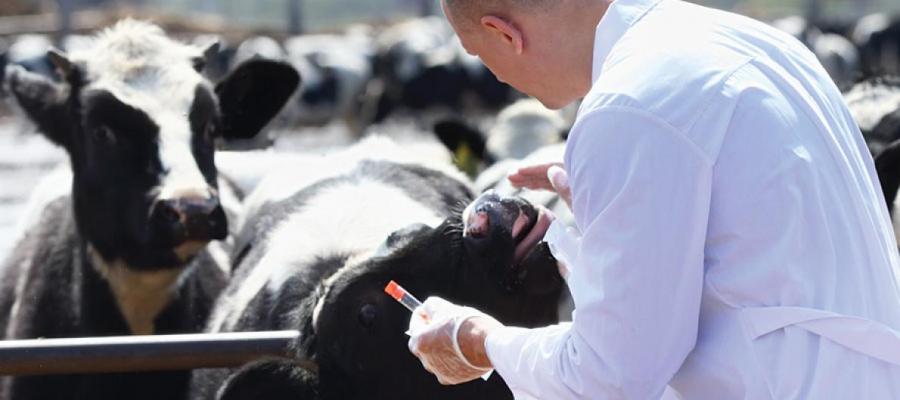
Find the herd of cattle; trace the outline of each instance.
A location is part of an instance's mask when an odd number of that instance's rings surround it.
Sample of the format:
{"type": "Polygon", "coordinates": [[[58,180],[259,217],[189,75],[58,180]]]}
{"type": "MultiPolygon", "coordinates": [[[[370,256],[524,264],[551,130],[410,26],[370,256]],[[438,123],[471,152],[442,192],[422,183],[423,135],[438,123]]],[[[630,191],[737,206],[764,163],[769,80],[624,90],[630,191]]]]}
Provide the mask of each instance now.
{"type": "MultiPolygon", "coordinates": [[[[464,51],[440,19],[413,20],[378,32],[356,27],[345,34],[300,36],[281,43],[265,37],[251,38],[232,48],[206,36],[178,42],[150,23],[126,20],[90,38],[69,37],[60,50],[48,51],[39,37],[27,36],[13,42],[0,57],[0,94],[45,137],[66,151],[70,166],[51,173],[33,196],[17,243],[0,268],[0,337],[10,339],[293,329],[302,332],[288,359],[263,359],[236,369],[110,374],[10,377],[0,380],[0,399],[349,399],[394,398],[477,399],[512,398],[500,376],[452,387],[441,386],[406,349],[408,312],[382,292],[387,282],[393,279],[420,297],[436,295],[484,310],[503,322],[520,326],[544,326],[565,317],[564,282],[543,237],[553,212],[560,218],[571,218],[556,197],[545,193],[518,193],[502,177],[518,164],[560,159],[571,116],[548,110],[504,85],[464,51]],[[341,122],[361,138],[351,146],[322,154],[217,151],[223,145],[252,142],[273,126],[294,128],[341,122]],[[412,135],[390,135],[391,121],[410,121],[412,135]]],[[[900,19],[855,27],[849,46],[819,43],[837,34],[803,24],[796,34],[818,54],[838,82],[849,67],[862,78],[845,90],[847,101],[867,140],[892,214],[900,180],[900,80],[880,72],[900,72],[900,19]]]]}

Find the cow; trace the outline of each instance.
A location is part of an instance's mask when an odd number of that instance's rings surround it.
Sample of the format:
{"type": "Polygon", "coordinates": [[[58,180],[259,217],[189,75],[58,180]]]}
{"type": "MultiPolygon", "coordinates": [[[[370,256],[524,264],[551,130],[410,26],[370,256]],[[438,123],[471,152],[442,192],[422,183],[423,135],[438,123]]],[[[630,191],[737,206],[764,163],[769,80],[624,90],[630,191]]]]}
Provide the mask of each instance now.
{"type": "Polygon", "coordinates": [[[862,80],[843,94],[851,113],[858,125],[869,149],[875,160],[876,171],[893,223],[895,234],[900,242],[900,213],[896,212],[898,199],[897,192],[900,187],[900,77],[881,76],[862,80]]]}
{"type": "Polygon", "coordinates": [[[872,77],[880,75],[891,74],[895,75],[900,74],[900,17],[896,16],[892,17],[884,13],[874,13],[859,19],[851,34],[851,39],[860,51],[863,73],[865,77],[872,77]]]}
{"type": "MultiPolygon", "coordinates": [[[[5,339],[184,333],[201,331],[217,294],[225,287],[228,273],[208,250],[208,243],[225,239],[229,230],[214,162],[216,142],[254,136],[281,108],[300,82],[298,72],[284,63],[251,59],[215,85],[201,77],[205,56],[215,51],[216,45],[203,49],[171,40],[158,26],[135,20],[123,20],[96,35],[90,47],[68,55],[53,49],[47,55],[58,70],[61,82],[15,67],[7,68],[4,84],[14,102],[47,139],[65,149],[70,163],[69,193],[49,199],[2,267],[0,281],[5,286],[0,294],[0,315],[5,339]]],[[[180,399],[186,394],[189,371],[147,373],[68,375],[12,378],[4,383],[4,399],[180,399]]]]}
{"type": "Polygon", "coordinates": [[[351,131],[359,135],[364,128],[359,117],[362,98],[372,74],[372,58],[374,51],[373,45],[365,33],[350,33],[342,35],[332,34],[305,35],[289,38],[284,45],[288,59],[304,77],[304,84],[294,99],[294,115],[291,119],[292,125],[309,126],[324,126],[336,120],[344,122],[351,131]]]}
{"type": "Polygon", "coordinates": [[[897,133],[887,129],[877,129],[882,119],[900,107],[900,77],[885,75],[869,78],[861,81],[844,91],[843,96],[854,119],[857,123],[862,133],[872,155],[876,156],[890,143],[900,138],[897,133]]]}
{"type": "Polygon", "coordinates": [[[53,43],[47,35],[33,34],[25,34],[17,37],[10,46],[8,52],[9,63],[20,65],[27,70],[45,76],[55,79],[59,79],[53,66],[47,56],[47,52],[53,43]]]}
{"type": "MultiPolygon", "coordinates": [[[[236,370],[196,370],[192,383],[192,399],[283,398],[366,399],[399,398],[461,399],[511,398],[510,393],[499,376],[454,387],[441,386],[408,351],[404,334],[411,314],[382,291],[389,280],[395,280],[421,298],[437,295],[482,309],[506,323],[533,327],[557,322],[556,305],[563,281],[546,244],[539,241],[550,224],[550,215],[523,200],[487,193],[475,199],[468,179],[451,165],[445,149],[435,142],[433,153],[392,143],[381,137],[369,137],[346,151],[292,169],[294,176],[315,175],[298,179],[298,187],[287,195],[283,188],[248,210],[247,220],[237,241],[234,278],[218,301],[208,328],[212,332],[296,329],[302,332],[289,360],[263,360],[236,370]],[[444,153],[438,164],[432,154],[444,153]]],[[[273,186],[262,183],[258,190],[273,186]]]]}
{"type": "MultiPolygon", "coordinates": [[[[853,82],[861,75],[859,50],[849,39],[837,32],[826,31],[821,27],[809,22],[805,17],[791,16],[774,21],[772,25],[790,34],[807,46],[816,56],[828,73],[838,86],[845,87],[853,82]]],[[[839,23],[835,23],[833,27],[824,27],[840,31],[839,23]]]]}
{"type": "Polygon", "coordinates": [[[455,160],[463,170],[474,176],[479,174],[482,169],[498,162],[521,160],[540,148],[562,142],[568,133],[569,124],[561,111],[548,110],[538,100],[528,98],[517,101],[501,110],[485,134],[478,127],[459,117],[450,117],[435,123],[433,130],[438,139],[455,154],[455,160]]]}
{"type": "Polygon", "coordinates": [[[382,122],[392,116],[410,116],[421,119],[430,115],[450,111],[476,114],[496,111],[522,96],[509,86],[501,82],[475,57],[468,54],[444,21],[434,16],[410,21],[391,27],[378,36],[374,65],[375,77],[368,88],[364,114],[365,120],[375,123],[382,122]]]}

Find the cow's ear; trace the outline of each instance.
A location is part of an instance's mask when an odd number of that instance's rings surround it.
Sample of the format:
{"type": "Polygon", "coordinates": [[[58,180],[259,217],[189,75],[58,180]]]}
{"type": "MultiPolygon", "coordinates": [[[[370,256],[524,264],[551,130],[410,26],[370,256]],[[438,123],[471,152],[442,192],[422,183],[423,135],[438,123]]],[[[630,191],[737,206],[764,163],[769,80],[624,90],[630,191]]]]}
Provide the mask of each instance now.
{"type": "Polygon", "coordinates": [[[5,92],[9,94],[12,102],[18,106],[46,137],[58,145],[67,146],[72,123],[71,119],[66,107],[69,90],[66,85],[56,82],[45,76],[29,72],[20,66],[7,66],[3,78],[3,85],[5,92]]]}
{"type": "Polygon", "coordinates": [[[240,65],[216,86],[223,122],[223,137],[227,139],[249,139],[255,136],[281,109],[300,84],[300,75],[293,67],[286,63],[260,59],[252,59],[240,65]]]}
{"type": "Polygon", "coordinates": [[[433,130],[438,138],[454,155],[454,161],[460,169],[474,176],[477,171],[480,164],[491,164],[495,161],[486,149],[486,136],[479,130],[460,120],[454,119],[447,119],[449,120],[439,121],[434,125],[433,130]]]}

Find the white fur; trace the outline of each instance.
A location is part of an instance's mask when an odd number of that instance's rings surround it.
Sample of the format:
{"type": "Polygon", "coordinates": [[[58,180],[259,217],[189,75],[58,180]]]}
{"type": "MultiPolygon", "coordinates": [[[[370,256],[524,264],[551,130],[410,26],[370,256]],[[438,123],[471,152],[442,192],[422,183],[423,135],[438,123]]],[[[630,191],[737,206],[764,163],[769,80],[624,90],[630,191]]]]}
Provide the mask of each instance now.
{"type": "Polygon", "coordinates": [[[210,325],[215,330],[235,324],[253,297],[263,289],[274,292],[295,273],[297,268],[304,268],[317,257],[339,254],[357,255],[371,253],[394,231],[415,223],[423,223],[435,227],[443,220],[439,214],[411,198],[402,190],[374,181],[363,181],[359,183],[347,183],[325,190],[285,221],[273,229],[268,236],[267,252],[230,300],[229,316],[222,314],[214,316],[210,325]]]}
{"type": "Polygon", "coordinates": [[[167,269],[156,271],[135,271],[119,260],[108,263],[91,248],[89,251],[94,268],[105,278],[113,293],[120,311],[123,315],[132,334],[141,335],[149,335],[155,333],[154,321],[159,314],[168,305],[179,277],[183,272],[179,269],[167,269]]]}
{"type": "Polygon", "coordinates": [[[284,199],[295,193],[300,189],[320,180],[345,174],[354,169],[362,160],[380,160],[406,164],[415,164],[441,172],[462,182],[470,182],[465,175],[452,165],[451,156],[444,146],[436,142],[418,140],[402,144],[392,139],[377,135],[371,135],[352,146],[332,153],[303,155],[283,156],[273,166],[267,160],[259,160],[264,164],[268,164],[272,172],[264,177],[244,202],[247,215],[250,215],[266,203],[284,199]]]}
{"type": "Polygon", "coordinates": [[[123,102],[146,113],[159,127],[160,160],[165,171],[158,192],[160,199],[170,198],[179,193],[189,193],[198,197],[209,197],[209,189],[191,152],[191,130],[188,118],[197,85],[209,85],[199,73],[194,70],[192,60],[203,55],[203,49],[178,42],[167,37],[158,26],[134,20],[123,20],[100,34],[93,40],[93,46],[73,52],[69,59],[85,68],[89,83],[86,90],[107,90],[123,102]]]}
{"type": "Polygon", "coordinates": [[[890,113],[900,107],[900,88],[881,85],[873,85],[870,83],[863,83],[855,86],[850,90],[844,94],[844,98],[848,105],[852,115],[862,130],[869,130],[875,127],[880,121],[882,117],[890,113]],[[857,106],[857,103],[864,103],[864,107],[857,106]]]}
{"type": "Polygon", "coordinates": [[[561,133],[567,124],[560,112],[547,109],[536,99],[522,99],[507,107],[499,114],[494,127],[490,130],[487,141],[487,148],[497,159],[522,159],[538,149],[561,141],[561,133]]]}

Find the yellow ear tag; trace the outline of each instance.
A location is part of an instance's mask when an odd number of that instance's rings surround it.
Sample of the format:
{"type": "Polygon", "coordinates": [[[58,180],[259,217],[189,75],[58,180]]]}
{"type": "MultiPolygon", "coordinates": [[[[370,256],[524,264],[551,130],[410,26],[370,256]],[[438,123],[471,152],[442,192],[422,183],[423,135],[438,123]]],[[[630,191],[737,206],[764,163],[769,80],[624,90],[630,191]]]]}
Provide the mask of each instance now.
{"type": "Polygon", "coordinates": [[[474,155],[470,147],[467,143],[462,143],[456,147],[454,155],[454,162],[458,168],[469,176],[474,177],[477,175],[478,161],[474,155]]]}

